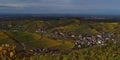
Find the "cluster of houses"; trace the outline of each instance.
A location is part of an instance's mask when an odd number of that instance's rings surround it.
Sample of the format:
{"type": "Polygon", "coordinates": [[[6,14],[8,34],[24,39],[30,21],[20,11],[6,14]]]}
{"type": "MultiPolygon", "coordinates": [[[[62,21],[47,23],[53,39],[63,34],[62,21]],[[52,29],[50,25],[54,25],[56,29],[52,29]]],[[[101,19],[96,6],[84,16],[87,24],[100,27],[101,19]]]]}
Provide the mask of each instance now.
{"type": "MultiPolygon", "coordinates": [[[[114,36],[116,35],[110,33],[102,33],[98,35],[81,34],[82,35],[76,36],[76,35],[71,35],[69,36],[70,38],[74,38],[74,42],[73,43],[76,45],[74,47],[75,49],[86,48],[86,47],[90,47],[95,45],[106,45],[108,43],[111,42],[115,44],[118,42],[114,39],[114,36]]],[[[43,48],[42,49],[38,48],[37,49],[31,49],[32,52],[34,52],[34,55],[36,55],[43,52],[46,53],[52,54],[53,56],[54,54],[58,54],[61,51],[59,49],[55,49],[53,48],[53,49],[49,49],[47,48],[47,49],[43,48]]],[[[59,39],[59,38],[68,38],[68,37],[65,37],[64,33],[60,33],[60,32],[55,32],[56,35],[53,36],[56,36],[57,35],[57,37],[54,38],[59,39]],[[58,38],[57,38],[58,37],[58,38]]]]}
{"type": "Polygon", "coordinates": [[[118,43],[117,42],[115,39],[115,34],[111,33],[107,33],[103,32],[102,33],[97,35],[85,34],[81,34],[77,35],[73,34],[66,34],[59,31],[60,32],[54,32],[51,36],[50,34],[49,38],[56,39],[71,39],[75,42],[72,43],[74,43],[76,48],[80,48],[87,47],[95,45],[104,45],[110,42],[114,43],[118,43]]]}
{"type": "Polygon", "coordinates": [[[33,54],[34,55],[47,54],[55,55],[59,53],[61,51],[59,49],[51,48],[36,48],[34,49],[30,49],[30,50],[33,54]]]}
{"type": "Polygon", "coordinates": [[[111,42],[112,43],[117,43],[117,41],[116,41],[114,36],[116,35],[109,33],[103,33],[105,32],[102,33],[98,35],[86,35],[88,34],[84,35],[80,35],[79,38],[80,39],[75,40],[74,44],[75,42],[75,45],[76,48],[80,48],[89,47],[95,45],[104,45],[111,42]]]}
{"type": "Polygon", "coordinates": [[[46,33],[46,31],[42,29],[38,29],[34,32],[39,33],[46,33]]]}
{"type": "MultiPolygon", "coordinates": [[[[107,33],[103,32],[103,33],[97,35],[85,34],[76,35],[74,34],[68,34],[68,35],[59,31],[57,32],[51,33],[53,34],[48,37],[52,39],[57,39],[55,40],[60,39],[64,39],[62,40],[67,39],[74,39],[72,40],[75,46],[73,47],[76,49],[84,48],[89,47],[96,45],[105,45],[109,43],[111,43],[116,44],[117,42],[117,40],[115,38],[115,34],[111,33],[107,33]]],[[[43,49],[45,48],[41,49],[37,48],[39,49],[34,49],[30,50],[36,53],[33,54],[41,53],[40,52],[46,51],[46,53],[52,53],[52,54],[60,52],[59,51],[59,49],[43,49]]]]}

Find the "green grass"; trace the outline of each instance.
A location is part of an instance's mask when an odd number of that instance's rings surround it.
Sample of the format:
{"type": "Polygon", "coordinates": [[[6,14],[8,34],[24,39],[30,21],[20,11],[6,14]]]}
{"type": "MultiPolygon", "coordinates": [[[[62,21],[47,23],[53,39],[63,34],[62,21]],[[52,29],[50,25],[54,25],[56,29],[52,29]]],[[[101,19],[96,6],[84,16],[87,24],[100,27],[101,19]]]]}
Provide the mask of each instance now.
{"type": "Polygon", "coordinates": [[[40,55],[31,57],[32,60],[41,60],[39,59],[46,60],[119,60],[120,58],[120,46],[119,45],[109,44],[111,45],[99,46],[95,46],[88,48],[78,50],[69,52],[68,54],[60,54],[52,56],[53,55],[40,55]]]}
{"type": "MultiPolygon", "coordinates": [[[[46,38],[41,39],[41,35],[36,33],[22,32],[8,32],[10,35],[22,43],[24,43],[27,48],[52,48],[65,49],[70,49],[75,45],[73,43],[69,41],[59,40],[54,40],[46,38]]],[[[1,44],[8,43],[9,44],[13,44],[14,42],[14,40],[13,40],[3,33],[1,31],[0,36],[0,38],[1,44]]]]}
{"type": "Polygon", "coordinates": [[[0,44],[13,43],[14,41],[5,34],[2,32],[0,32],[0,44]]]}
{"type": "Polygon", "coordinates": [[[74,46],[74,44],[72,42],[68,41],[61,41],[61,44],[53,48],[57,48],[61,50],[68,50],[73,48],[74,46]]]}

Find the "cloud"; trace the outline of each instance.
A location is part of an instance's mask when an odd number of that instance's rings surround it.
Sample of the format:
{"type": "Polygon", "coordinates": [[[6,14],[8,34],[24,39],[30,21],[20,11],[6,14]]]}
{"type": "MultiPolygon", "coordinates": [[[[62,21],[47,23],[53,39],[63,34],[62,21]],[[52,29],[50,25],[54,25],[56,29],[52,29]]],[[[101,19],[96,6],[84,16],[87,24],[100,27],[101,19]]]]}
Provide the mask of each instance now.
{"type": "Polygon", "coordinates": [[[26,5],[18,4],[0,4],[0,8],[24,8],[25,6],[26,5]]]}
{"type": "Polygon", "coordinates": [[[119,3],[120,1],[118,0],[114,1],[104,0],[0,0],[0,10],[1,8],[0,12],[4,11],[5,12],[12,12],[10,11],[17,12],[26,12],[24,13],[31,12],[29,13],[33,12],[34,14],[34,12],[38,13],[36,12],[41,13],[46,13],[46,12],[50,13],[48,12],[52,13],[57,12],[55,13],[59,12],[57,13],[62,12],[66,12],[70,13],[69,12],[73,13],[77,12],[75,13],[85,13],[92,12],[90,13],[96,12],[94,13],[99,12],[103,11],[101,12],[107,11],[105,12],[110,11],[117,11],[115,10],[119,11],[120,10],[119,5],[120,5],[119,3]]]}

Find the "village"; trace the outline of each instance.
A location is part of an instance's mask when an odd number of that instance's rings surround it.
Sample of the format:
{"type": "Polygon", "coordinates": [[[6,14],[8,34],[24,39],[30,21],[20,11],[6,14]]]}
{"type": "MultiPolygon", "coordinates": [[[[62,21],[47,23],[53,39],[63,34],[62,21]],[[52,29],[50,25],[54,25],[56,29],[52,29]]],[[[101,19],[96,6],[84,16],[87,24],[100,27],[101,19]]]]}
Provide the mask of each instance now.
{"type": "MultiPolygon", "coordinates": [[[[113,33],[109,33],[103,32],[99,34],[95,35],[85,34],[81,34],[77,35],[73,34],[66,34],[60,31],[56,31],[54,32],[49,35],[44,35],[43,37],[49,38],[55,40],[62,39],[60,40],[65,40],[69,39],[73,42],[71,43],[74,43],[74,46],[72,50],[79,50],[79,49],[91,47],[96,45],[101,46],[103,46],[109,44],[109,43],[114,44],[119,43],[119,41],[115,39],[115,34],[113,33]]],[[[41,53],[39,52],[44,52],[49,53],[55,55],[53,54],[57,54],[61,51],[59,49],[53,48],[33,48],[35,49],[30,49],[30,51],[31,51],[36,55],[41,53]]],[[[47,31],[40,29],[39,29],[34,32],[40,33],[44,33],[42,34],[47,33],[47,31]]]]}

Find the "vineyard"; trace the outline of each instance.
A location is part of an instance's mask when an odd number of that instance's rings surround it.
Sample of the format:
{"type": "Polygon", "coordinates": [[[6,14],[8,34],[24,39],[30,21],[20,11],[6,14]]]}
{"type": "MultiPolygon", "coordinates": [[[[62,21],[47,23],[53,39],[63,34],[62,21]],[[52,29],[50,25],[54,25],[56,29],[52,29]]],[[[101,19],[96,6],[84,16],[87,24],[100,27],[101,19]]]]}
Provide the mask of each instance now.
{"type": "Polygon", "coordinates": [[[119,60],[120,58],[120,45],[116,44],[110,44],[102,46],[95,46],[91,47],[78,50],[74,50],[62,51],[60,53],[54,54],[46,53],[42,53],[38,55],[32,55],[32,52],[26,50],[26,52],[22,53],[23,52],[19,53],[17,53],[15,49],[17,47],[13,46],[9,46],[9,44],[4,44],[6,45],[2,45],[0,48],[0,59],[3,60],[42,60],[40,59],[45,60],[119,60]],[[19,54],[20,54],[22,55],[20,56],[19,54]]]}
{"type": "Polygon", "coordinates": [[[119,60],[120,58],[120,23],[118,22],[96,22],[86,21],[74,19],[69,19],[67,20],[55,20],[49,21],[37,20],[33,20],[15,21],[4,21],[0,23],[0,60],[42,60],[40,59],[45,60],[119,60]]]}

